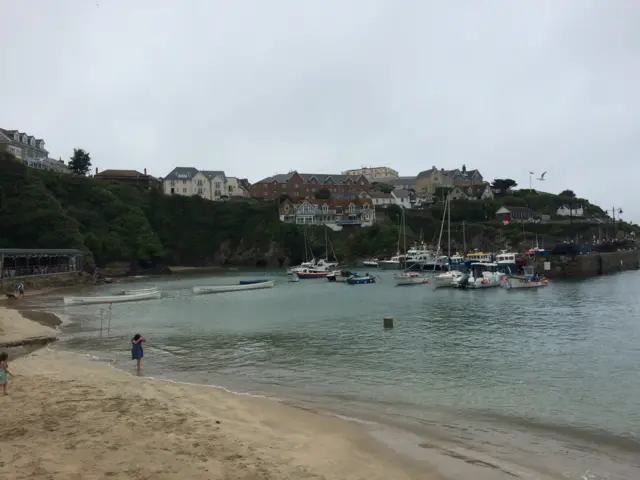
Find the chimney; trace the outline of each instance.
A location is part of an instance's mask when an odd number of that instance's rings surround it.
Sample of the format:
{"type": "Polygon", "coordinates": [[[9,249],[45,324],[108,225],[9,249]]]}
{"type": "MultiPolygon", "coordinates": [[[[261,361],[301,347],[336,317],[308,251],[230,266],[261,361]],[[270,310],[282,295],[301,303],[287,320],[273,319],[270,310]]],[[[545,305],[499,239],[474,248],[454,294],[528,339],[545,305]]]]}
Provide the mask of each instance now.
{"type": "Polygon", "coordinates": [[[147,170],[148,169],[144,168],[144,175],[147,175],[147,170]]]}

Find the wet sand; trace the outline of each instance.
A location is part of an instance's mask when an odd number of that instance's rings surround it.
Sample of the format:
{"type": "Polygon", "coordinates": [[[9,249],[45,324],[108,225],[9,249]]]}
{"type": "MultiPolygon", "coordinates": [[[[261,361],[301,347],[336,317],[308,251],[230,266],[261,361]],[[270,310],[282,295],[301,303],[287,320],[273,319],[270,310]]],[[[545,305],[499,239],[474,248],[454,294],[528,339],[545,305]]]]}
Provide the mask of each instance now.
{"type": "MultiPolygon", "coordinates": [[[[0,424],[0,479],[32,478],[73,479],[96,478],[139,479],[372,479],[439,479],[426,464],[399,455],[375,440],[363,429],[346,421],[305,411],[265,399],[236,395],[211,387],[181,384],[141,377],[118,370],[103,362],[94,361],[83,355],[44,348],[9,363],[11,371],[19,376],[11,380],[9,397],[0,397],[3,420],[0,424]]],[[[55,330],[23,318],[18,311],[0,308],[0,343],[11,337],[53,334],[55,330]]]]}

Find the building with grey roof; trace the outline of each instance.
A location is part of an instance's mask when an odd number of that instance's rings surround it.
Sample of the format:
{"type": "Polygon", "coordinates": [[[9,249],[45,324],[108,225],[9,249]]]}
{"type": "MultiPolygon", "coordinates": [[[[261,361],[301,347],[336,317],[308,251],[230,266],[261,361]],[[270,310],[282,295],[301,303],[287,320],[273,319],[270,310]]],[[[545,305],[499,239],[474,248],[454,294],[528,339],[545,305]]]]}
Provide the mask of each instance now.
{"type": "Polygon", "coordinates": [[[193,167],[176,167],[163,178],[163,190],[166,195],[181,195],[192,196],[196,195],[209,200],[216,201],[227,200],[237,197],[248,197],[249,193],[245,185],[247,184],[246,179],[241,179],[227,176],[224,171],[199,170],[193,167]]]}

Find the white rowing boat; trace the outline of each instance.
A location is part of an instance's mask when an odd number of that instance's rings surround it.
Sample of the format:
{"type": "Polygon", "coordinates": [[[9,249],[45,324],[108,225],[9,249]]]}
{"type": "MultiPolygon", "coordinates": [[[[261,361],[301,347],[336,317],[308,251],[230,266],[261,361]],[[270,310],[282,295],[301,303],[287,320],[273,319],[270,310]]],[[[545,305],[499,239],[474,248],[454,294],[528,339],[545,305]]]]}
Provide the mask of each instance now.
{"type": "Polygon", "coordinates": [[[156,291],[127,295],[119,295],[88,297],[64,297],[64,305],[71,305],[96,304],[105,303],[118,303],[136,301],[153,299],[157,299],[161,298],[161,292],[156,290],[156,291]]]}
{"type": "Polygon", "coordinates": [[[125,289],[121,290],[122,295],[134,295],[142,293],[158,292],[158,288],[157,287],[153,287],[151,288],[137,289],[133,289],[129,290],[125,289]]]}
{"type": "Polygon", "coordinates": [[[246,284],[225,285],[213,286],[199,286],[193,287],[193,293],[197,295],[200,294],[204,294],[221,293],[243,291],[261,289],[270,288],[274,287],[275,283],[274,281],[265,281],[265,282],[246,284]]]}

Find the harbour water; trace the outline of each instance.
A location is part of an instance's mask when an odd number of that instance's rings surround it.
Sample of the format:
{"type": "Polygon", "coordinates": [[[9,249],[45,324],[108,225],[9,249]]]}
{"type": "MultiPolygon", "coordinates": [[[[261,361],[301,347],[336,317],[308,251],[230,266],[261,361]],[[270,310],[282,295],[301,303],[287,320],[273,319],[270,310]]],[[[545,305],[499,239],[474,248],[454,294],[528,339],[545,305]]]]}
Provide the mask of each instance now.
{"type": "MultiPolygon", "coordinates": [[[[547,288],[530,291],[432,289],[424,286],[395,287],[391,272],[381,272],[378,284],[351,286],[313,279],[290,284],[281,272],[240,272],[221,276],[143,279],[127,285],[137,289],[156,285],[164,292],[161,300],[107,305],[63,307],[58,294],[37,299],[39,306],[71,320],[55,347],[87,353],[131,371],[130,338],[138,332],[146,336],[144,374],[158,378],[223,386],[230,390],[274,397],[291,404],[361,422],[375,436],[405,454],[427,460],[451,478],[486,478],[639,479],[640,471],[640,273],[635,271],[580,281],[554,281],[547,288]],[[192,286],[231,283],[260,276],[278,280],[275,289],[197,296],[191,293],[192,286]],[[382,329],[383,316],[394,316],[395,329],[382,329]],[[97,309],[104,308],[101,321],[97,309]]],[[[90,290],[92,295],[118,292],[119,287],[111,285],[90,290]]]]}

